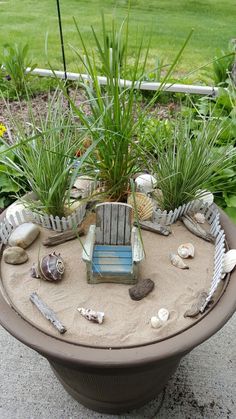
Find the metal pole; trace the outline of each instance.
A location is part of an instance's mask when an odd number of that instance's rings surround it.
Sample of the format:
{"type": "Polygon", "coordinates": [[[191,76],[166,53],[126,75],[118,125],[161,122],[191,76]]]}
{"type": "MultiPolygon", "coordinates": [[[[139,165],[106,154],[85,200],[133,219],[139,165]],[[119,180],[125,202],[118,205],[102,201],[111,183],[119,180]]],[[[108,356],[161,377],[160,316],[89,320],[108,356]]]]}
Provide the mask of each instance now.
{"type": "MultiPolygon", "coordinates": [[[[60,38],[61,46],[62,57],[64,72],[64,78],[66,82],[67,80],[67,72],[65,54],[64,45],[64,41],[62,28],[62,24],[60,8],[60,4],[59,0],[56,0],[57,6],[58,21],[59,27],[60,38]]],[[[67,84],[66,87],[67,93],[69,96],[69,89],[67,84]]]]}

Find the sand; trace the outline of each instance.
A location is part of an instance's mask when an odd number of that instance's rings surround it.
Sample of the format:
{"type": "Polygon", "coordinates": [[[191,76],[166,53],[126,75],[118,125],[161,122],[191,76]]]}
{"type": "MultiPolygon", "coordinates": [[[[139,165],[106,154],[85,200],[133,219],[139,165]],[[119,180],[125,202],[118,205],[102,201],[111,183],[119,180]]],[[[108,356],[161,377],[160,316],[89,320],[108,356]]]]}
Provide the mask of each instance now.
{"type": "Polygon", "coordinates": [[[78,239],[65,243],[54,248],[47,248],[42,245],[42,240],[53,232],[41,228],[40,236],[27,250],[30,259],[25,264],[14,266],[1,261],[1,274],[2,284],[11,303],[22,317],[46,333],[77,344],[105,347],[122,347],[145,344],[167,338],[193,324],[195,319],[185,318],[184,313],[191,305],[198,291],[204,290],[208,291],[213,273],[213,265],[214,245],[195,236],[191,233],[179,221],[172,226],[172,235],[165,237],[146,231],[142,232],[146,256],[145,260],[140,263],[139,278],[151,278],[155,284],[154,290],[141,301],[132,301],[127,290],[132,286],[112,283],[88,284],[86,278],[86,266],[82,259],[82,246],[78,239]],[[40,258],[54,250],[63,257],[66,269],[62,282],[53,283],[31,277],[30,270],[32,264],[40,258]],[[48,321],[44,319],[29,299],[30,294],[34,291],[54,310],[61,321],[66,326],[67,332],[61,336],[48,321]],[[186,260],[190,270],[182,270],[172,266],[168,257],[171,252],[176,253],[179,245],[190,241],[195,247],[195,258],[186,260]],[[92,323],[83,318],[77,310],[78,306],[105,312],[105,319],[102,325],[92,323]],[[159,329],[152,329],[150,319],[163,307],[170,311],[170,317],[166,324],[159,329]]]}

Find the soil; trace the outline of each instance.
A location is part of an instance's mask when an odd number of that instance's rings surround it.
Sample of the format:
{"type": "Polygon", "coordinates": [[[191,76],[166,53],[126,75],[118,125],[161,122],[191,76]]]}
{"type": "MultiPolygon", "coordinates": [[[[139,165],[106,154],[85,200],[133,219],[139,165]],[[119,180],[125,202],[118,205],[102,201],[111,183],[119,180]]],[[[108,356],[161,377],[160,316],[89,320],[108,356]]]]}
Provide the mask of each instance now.
{"type": "MultiPolygon", "coordinates": [[[[33,109],[32,110],[35,116],[38,115],[42,116],[47,114],[49,104],[52,98],[53,93],[46,92],[35,95],[28,102],[26,99],[18,100],[14,100],[10,101],[6,104],[4,100],[0,100],[0,122],[7,126],[10,129],[12,124],[12,119],[19,120],[23,122],[29,121],[29,110],[33,109]]],[[[149,115],[163,119],[170,118],[170,115],[175,114],[179,107],[172,99],[168,104],[156,103],[151,110],[149,115]]],[[[74,91],[76,90],[71,89],[70,93],[77,106],[81,106],[85,101],[85,97],[81,90],[74,91]]],[[[89,107],[83,104],[85,111],[89,113],[89,107]]],[[[65,109],[68,104],[65,98],[65,109]]]]}

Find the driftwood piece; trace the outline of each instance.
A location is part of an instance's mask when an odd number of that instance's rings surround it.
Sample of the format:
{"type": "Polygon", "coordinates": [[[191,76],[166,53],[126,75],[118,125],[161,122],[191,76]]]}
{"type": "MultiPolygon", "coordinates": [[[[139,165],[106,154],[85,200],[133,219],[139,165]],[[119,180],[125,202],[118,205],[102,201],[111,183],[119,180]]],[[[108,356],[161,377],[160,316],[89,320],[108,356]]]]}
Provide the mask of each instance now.
{"type": "Polygon", "coordinates": [[[195,301],[188,310],[184,313],[184,317],[196,317],[200,312],[200,310],[205,301],[207,297],[207,294],[204,290],[203,292],[199,292],[197,295],[197,299],[195,301]]]}
{"type": "Polygon", "coordinates": [[[37,308],[46,319],[50,321],[55,328],[59,331],[59,333],[63,334],[67,331],[65,327],[60,321],[57,317],[54,311],[46,305],[46,303],[40,298],[36,292],[33,292],[30,296],[30,300],[37,308]]]}
{"type": "Polygon", "coordinates": [[[194,220],[189,214],[185,214],[181,219],[186,228],[192,233],[197,236],[209,242],[215,243],[215,238],[211,233],[207,231],[194,220]]]}
{"type": "Polygon", "coordinates": [[[167,226],[162,225],[157,223],[154,223],[150,221],[140,221],[137,223],[138,222],[133,223],[137,226],[139,225],[141,229],[153,232],[161,235],[168,236],[171,232],[170,228],[167,226]]]}
{"type": "Polygon", "coordinates": [[[148,279],[140,279],[135,286],[131,287],[129,290],[129,294],[132,300],[138,301],[142,299],[148,295],[153,289],[154,287],[154,283],[151,279],[147,278],[148,279]]]}
{"type": "Polygon", "coordinates": [[[84,233],[84,229],[81,227],[77,228],[79,229],[73,230],[67,230],[60,233],[49,236],[48,238],[43,241],[43,245],[48,247],[51,246],[55,246],[66,242],[74,239],[78,237],[78,236],[82,236],[86,233],[84,233]]]}

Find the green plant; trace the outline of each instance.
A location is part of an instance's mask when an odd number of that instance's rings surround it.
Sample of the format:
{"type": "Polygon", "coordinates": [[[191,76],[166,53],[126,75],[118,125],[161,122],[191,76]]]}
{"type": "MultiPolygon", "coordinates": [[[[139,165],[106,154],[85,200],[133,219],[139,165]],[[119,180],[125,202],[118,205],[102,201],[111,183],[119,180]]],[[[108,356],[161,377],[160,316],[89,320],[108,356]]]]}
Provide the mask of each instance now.
{"type": "Polygon", "coordinates": [[[5,82],[4,87],[6,88],[7,82],[16,95],[21,97],[27,94],[27,82],[30,74],[36,66],[29,57],[29,48],[28,44],[22,45],[14,43],[16,44],[6,44],[4,45],[0,60],[2,63],[2,71],[4,72],[5,82]],[[27,67],[28,69],[27,74],[26,71],[27,67]]]}
{"type": "Polygon", "coordinates": [[[161,208],[167,210],[173,210],[183,204],[202,196],[204,188],[213,191],[221,191],[225,184],[213,181],[217,174],[232,167],[235,161],[236,151],[232,146],[226,146],[222,148],[221,153],[216,153],[216,145],[222,130],[221,120],[218,119],[210,120],[202,118],[199,128],[193,132],[192,127],[193,125],[192,116],[185,118],[182,116],[175,120],[171,131],[160,131],[156,136],[149,140],[152,147],[152,153],[149,154],[149,167],[152,167],[152,172],[158,181],[158,187],[161,192],[157,197],[158,202],[161,208]]]}
{"type": "Polygon", "coordinates": [[[136,144],[136,136],[138,129],[151,106],[155,101],[161,90],[167,78],[171,73],[188,41],[190,34],[169,69],[159,89],[149,101],[142,111],[136,99],[136,91],[145,71],[149,49],[149,45],[143,53],[143,38],[136,49],[136,53],[131,73],[128,61],[129,21],[123,22],[118,31],[113,20],[111,26],[111,30],[107,29],[103,14],[102,17],[102,40],[100,41],[93,27],[92,32],[97,51],[97,56],[90,52],[86,44],[85,39],[75,21],[82,52],[75,50],[77,56],[83,65],[88,76],[88,82],[82,80],[80,85],[84,88],[90,113],[84,112],[82,107],[78,108],[72,100],[68,98],[74,111],[79,117],[82,124],[87,130],[95,149],[94,153],[90,153],[83,166],[89,175],[95,175],[104,185],[105,191],[112,200],[121,200],[125,199],[129,186],[129,179],[139,168],[139,161],[136,144]],[[99,82],[98,69],[103,69],[103,75],[107,78],[104,87],[99,82]],[[127,73],[130,80],[126,81],[127,73]],[[107,41],[109,32],[109,44],[107,41]]]}
{"type": "MultiPolygon", "coordinates": [[[[0,165],[0,209],[4,208],[11,204],[16,198],[16,194],[18,196],[23,194],[25,190],[26,183],[26,179],[16,170],[1,162],[0,165]]],[[[16,162],[16,158],[13,152],[8,151],[8,147],[1,143],[0,148],[0,153],[4,153],[5,157],[9,158],[14,162],[16,162]]],[[[1,123],[0,128],[1,130],[1,123]]]]}
{"type": "Polygon", "coordinates": [[[235,40],[233,40],[229,42],[228,49],[227,51],[219,51],[213,62],[213,79],[216,86],[220,86],[225,87],[228,85],[228,81],[230,76],[230,71],[231,71],[236,58],[236,51],[235,40]]]}
{"type": "Polygon", "coordinates": [[[68,197],[68,190],[73,171],[74,159],[75,153],[79,146],[80,142],[73,121],[73,117],[69,110],[63,105],[61,96],[57,97],[55,96],[49,104],[47,115],[44,119],[34,115],[31,109],[29,109],[29,122],[26,126],[22,123],[16,120],[12,114],[11,122],[13,129],[13,135],[16,141],[12,141],[12,145],[8,149],[14,155],[15,159],[3,151],[1,161],[8,167],[16,172],[25,179],[26,179],[30,189],[35,193],[38,199],[36,203],[32,202],[33,207],[40,212],[42,211],[55,216],[64,216],[64,207],[68,197]]]}

